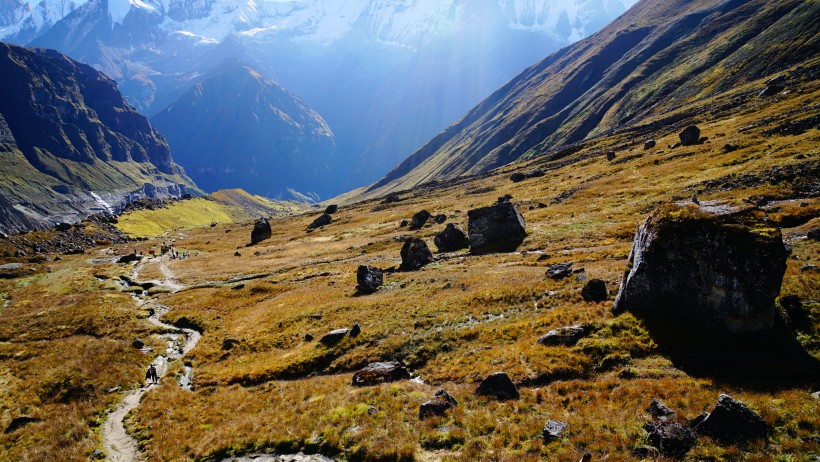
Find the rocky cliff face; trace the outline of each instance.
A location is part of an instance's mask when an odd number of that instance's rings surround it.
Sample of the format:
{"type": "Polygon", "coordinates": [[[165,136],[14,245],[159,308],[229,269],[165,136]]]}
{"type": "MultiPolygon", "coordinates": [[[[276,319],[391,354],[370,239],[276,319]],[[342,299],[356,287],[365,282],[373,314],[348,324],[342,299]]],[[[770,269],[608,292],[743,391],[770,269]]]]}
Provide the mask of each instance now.
{"type": "Polygon", "coordinates": [[[173,161],[164,138],[140,115],[124,101],[112,80],[88,66],[76,62],[54,51],[18,47],[0,43],[0,149],[4,153],[0,168],[0,192],[4,214],[20,218],[0,223],[0,230],[6,232],[46,226],[61,221],[75,221],[88,213],[114,213],[128,200],[145,196],[179,196],[194,185],[173,161]]]}
{"type": "Polygon", "coordinates": [[[596,34],[549,56],[525,71],[470,111],[461,119],[412,155],[371,189],[383,191],[413,187],[421,182],[483,172],[523,158],[536,155],[603,134],[625,124],[639,124],[705,95],[714,94],[789,67],[815,55],[820,43],[820,28],[816,19],[820,13],[820,3],[795,0],[772,2],[761,0],[713,0],[687,1],[647,0],[637,4],[625,14],[596,34]]]}

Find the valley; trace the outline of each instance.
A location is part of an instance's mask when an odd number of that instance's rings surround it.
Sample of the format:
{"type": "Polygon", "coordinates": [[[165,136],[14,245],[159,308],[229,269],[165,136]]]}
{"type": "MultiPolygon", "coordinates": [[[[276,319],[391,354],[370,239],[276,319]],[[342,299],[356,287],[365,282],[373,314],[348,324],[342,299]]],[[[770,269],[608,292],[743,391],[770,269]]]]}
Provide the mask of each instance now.
{"type": "MultiPolygon", "coordinates": [[[[820,244],[814,236],[820,223],[820,133],[816,126],[820,88],[817,58],[689,103],[638,126],[622,126],[558,155],[540,155],[475,175],[424,183],[386,195],[341,198],[329,224],[307,230],[325,208],[296,209],[270,220],[271,237],[250,246],[254,215],[234,220],[208,220],[208,207],[197,208],[197,220],[188,226],[139,229],[146,240],[90,247],[82,255],[30,254],[38,233],[0,240],[5,263],[20,263],[0,280],[4,303],[0,332],[0,447],[9,460],[82,460],[104,457],[105,426],[122,400],[142,386],[145,370],[155,357],[131,346],[137,337],[155,352],[165,351],[168,328],[152,324],[148,306],[168,306],[161,322],[203,334],[184,359],[171,360],[164,378],[125,417],[125,426],[145,460],[230,460],[234,455],[311,453],[338,460],[548,460],[575,461],[590,452],[593,460],[673,460],[652,450],[644,424],[652,419],[647,409],[654,397],[666,403],[684,424],[712,409],[724,393],[758,412],[770,429],[766,437],[736,444],[701,434],[682,459],[724,461],[811,460],[818,452],[820,328],[820,244]],[[705,331],[664,331],[637,314],[611,312],[637,229],[654,209],[668,201],[760,207],[791,249],[778,300],[797,295],[808,323],[783,325],[761,338],[731,337],[714,349],[705,331]],[[515,251],[475,255],[465,250],[435,253],[434,236],[451,223],[467,231],[468,211],[497,203],[505,196],[523,216],[527,235],[515,251]],[[353,386],[353,374],[374,361],[402,361],[412,378],[371,386],[353,386]],[[423,239],[434,253],[434,261],[415,271],[399,271],[401,245],[410,237],[423,239]],[[521,393],[517,399],[501,400],[475,392],[484,378],[503,370],[521,393]],[[368,295],[355,290],[359,264],[384,269],[384,285],[368,295]],[[545,346],[537,340],[556,328],[584,325],[587,333],[573,344],[545,346]],[[419,419],[419,408],[443,388],[459,402],[439,415],[419,419]],[[580,292],[591,278],[605,282],[605,301],[587,302],[580,292]],[[147,256],[167,243],[190,254],[189,258],[159,261],[147,256]],[[401,224],[423,209],[445,218],[413,230],[401,224]],[[688,125],[696,125],[707,140],[700,144],[673,147],[688,125]],[[788,88],[772,96],[756,97],[780,73],[791,77],[788,88]],[[327,333],[357,324],[361,332],[327,345],[320,341],[327,333]],[[573,273],[559,280],[545,274],[553,264],[572,263],[573,273]],[[550,419],[567,423],[557,437],[545,437],[544,428],[550,419]],[[141,263],[115,263],[119,256],[136,251],[146,255],[141,263]],[[193,368],[191,391],[178,386],[188,364],[193,368]],[[544,173],[513,182],[511,176],[536,169],[544,173]],[[706,347],[686,352],[679,347],[703,341],[706,347]],[[179,286],[143,284],[170,278],[179,286]],[[141,286],[122,287],[122,275],[141,286]]],[[[119,217],[117,225],[174,219],[186,200],[164,207],[134,210],[119,217]]]]}

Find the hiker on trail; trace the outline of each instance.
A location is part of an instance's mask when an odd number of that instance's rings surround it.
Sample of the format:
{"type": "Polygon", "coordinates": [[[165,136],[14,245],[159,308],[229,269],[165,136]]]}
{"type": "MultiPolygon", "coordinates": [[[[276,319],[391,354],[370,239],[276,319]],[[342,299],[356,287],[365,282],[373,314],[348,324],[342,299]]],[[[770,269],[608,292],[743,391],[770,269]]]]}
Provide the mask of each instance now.
{"type": "Polygon", "coordinates": [[[146,379],[150,380],[152,384],[157,384],[158,382],[157,370],[153,364],[151,364],[148,369],[146,373],[146,379]]]}

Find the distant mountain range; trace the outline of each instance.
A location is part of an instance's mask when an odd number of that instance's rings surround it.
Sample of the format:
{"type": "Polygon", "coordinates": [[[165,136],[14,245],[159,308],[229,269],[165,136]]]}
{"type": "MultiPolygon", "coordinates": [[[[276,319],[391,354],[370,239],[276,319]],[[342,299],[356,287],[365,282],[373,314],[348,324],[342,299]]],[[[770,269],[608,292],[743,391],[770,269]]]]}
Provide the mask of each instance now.
{"type": "MultiPolygon", "coordinates": [[[[82,5],[60,3],[65,16],[56,21],[48,2],[40,11],[13,0],[2,0],[0,14],[7,24],[0,29],[0,39],[55,49],[101,70],[116,80],[129,102],[144,114],[154,117],[189,91],[224,60],[232,57],[301,98],[288,107],[308,105],[324,119],[333,134],[335,151],[331,157],[307,144],[287,155],[309,154],[310,159],[332,159],[318,167],[305,160],[293,177],[304,178],[317,169],[334,172],[330,179],[319,177],[309,184],[271,180],[262,190],[250,182],[235,184],[256,193],[286,196],[289,188],[325,197],[377,180],[412,152],[517,73],[545,55],[594,32],[625,11],[636,0],[571,0],[549,1],[503,0],[392,0],[376,2],[361,0],[244,1],[228,0],[90,0],[82,5]]],[[[233,112],[212,126],[215,136],[230,136],[233,112]]],[[[214,159],[234,153],[206,146],[201,158],[214,159]]],[[[259,147],[268,134],[247,132],[259,147]]],[[[270,154],[264,150],[242,153],[258,160],[270,154]]],[[[189,169],[195,181],[204,182],[198,172],[209,169],[189,169]]],[[[172,142],[185,134],[165,133],[172,142]]]]}
{"type": "Polygon", "coordinates": [[[0,43],[0,177],[0,231],[7,233],[48,227],[60,222],[73,222],[95,213],[114,214],[128,202],[144,197],[180,197],[189,191],[197,192],[195,185],[172,160],[166,141],[145,119],[124,101],[112,80],[89,66],[74,61],[55,51],[26,48],[0,43]]]}
{"type": "Polygon", "coordinates": [[[477,174],[525,158],[551,152],[559,156],[562,148],[614,130],[626,124],[635,126],[662,118],[664,113],[702,98],[763,77],[816,57],[820,48],[820,3],[797,0],[643,0],[600,32],[549,56],[526,70],[471,110],[460,120],[441,133],[403,162],[389,174],[369,188],[365,196],[373,196],[411,188],[428,181],[449,179],[468,174],[477,174]]]}

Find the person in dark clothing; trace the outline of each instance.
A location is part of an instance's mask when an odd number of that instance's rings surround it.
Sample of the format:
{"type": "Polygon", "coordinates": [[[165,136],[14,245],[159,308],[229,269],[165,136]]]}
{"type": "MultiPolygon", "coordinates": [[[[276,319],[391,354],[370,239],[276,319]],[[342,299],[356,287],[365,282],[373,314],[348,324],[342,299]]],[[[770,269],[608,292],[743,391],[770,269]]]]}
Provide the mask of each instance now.
{"type": "Polygon", "coordinates": [[[153,364],[151,364],[148,369],[146,373],[146,379],[150,380],[152,384],[157,384],[158,382],[157,370],[153,364]]]}

